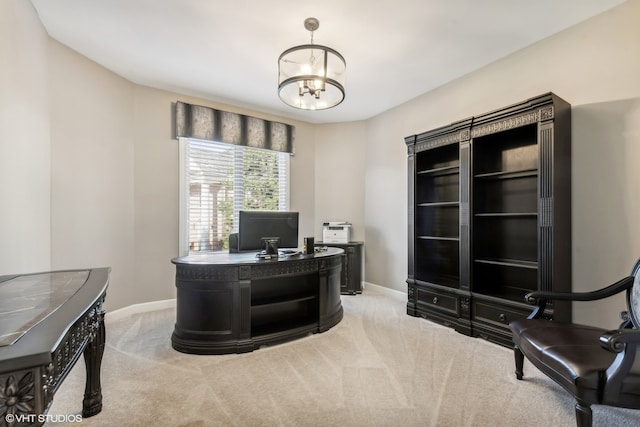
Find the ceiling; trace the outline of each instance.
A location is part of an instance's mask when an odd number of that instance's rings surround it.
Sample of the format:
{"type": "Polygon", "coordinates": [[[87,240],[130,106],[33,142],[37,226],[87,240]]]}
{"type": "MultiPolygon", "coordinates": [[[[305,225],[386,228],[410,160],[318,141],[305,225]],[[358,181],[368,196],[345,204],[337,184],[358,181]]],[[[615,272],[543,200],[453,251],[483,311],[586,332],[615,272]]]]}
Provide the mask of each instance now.
{"type": "Polygon", "coordinates": [[[292,0],[31,0],[44,26],[51,37],[132,82],[312,123],[342,122],[367,119],[624,2],[617,0],[327,0],[320,2],[292,0]],[[322,111],[301,111],[285,105],[277,95],[277,59],[282,52],[292,46],[310,43],[310,33],[302,26],[306,17],[319,18],[320,26],[314,34],[314,43],[335,48],[347,61],[346,99],[340,106],[322,111]]]}

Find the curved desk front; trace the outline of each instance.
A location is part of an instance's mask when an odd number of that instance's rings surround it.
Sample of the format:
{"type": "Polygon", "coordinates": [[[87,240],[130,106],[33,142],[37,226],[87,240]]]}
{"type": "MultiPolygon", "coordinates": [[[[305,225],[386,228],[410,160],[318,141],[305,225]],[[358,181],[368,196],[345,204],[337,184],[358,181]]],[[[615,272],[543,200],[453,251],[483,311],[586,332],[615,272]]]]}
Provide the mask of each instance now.
{"type": "Polygon", "coordinates": [[[267,260],[256,259],[256,253],[219,253],[191,255],[173,259],[176,269],[177,305],[177,319],[172,338],[172,347],[180,352],[196,354],[223,354],[249,352],[263,346],[305,336],[311,333],[324,332],[340,322],[343,316],[340,294],[341,260],[344,250],[336,248],[328,248],[326,252],[267,260]]]}

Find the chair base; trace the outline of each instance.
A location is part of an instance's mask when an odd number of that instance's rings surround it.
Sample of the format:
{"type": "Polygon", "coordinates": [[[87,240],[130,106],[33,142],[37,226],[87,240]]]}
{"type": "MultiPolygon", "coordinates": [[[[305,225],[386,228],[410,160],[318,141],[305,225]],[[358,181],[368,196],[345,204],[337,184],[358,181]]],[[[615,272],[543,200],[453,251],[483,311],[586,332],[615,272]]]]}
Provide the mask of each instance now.
{"type": "MultiPolygon", "coordinates": [[[[592,427],[592,410],[589,404],[582,403],[577,401],[575,407],[575,414],[577,427],[592,427]]],[[[524,355],[520,349],[516,346],[514,346],[515,372],[517,380],[523,380],[524,375],[523,371],[524,361],[524,355]]]]}
{"type": "Polygon", "coordinates": [[[515,371],[516,377],[519,381],[523,379],[523,373],[524,355],[520,349],[516,346],[514,348],[515,365],[516,369],[515,371]]]}
{"type": "Polygon", "coordinates": [[[576,402],[575,409],[576,418],[576,422],[578,427],[592,427],[592,411],[590,405],[584,405],[579,402],[576,402]]]}

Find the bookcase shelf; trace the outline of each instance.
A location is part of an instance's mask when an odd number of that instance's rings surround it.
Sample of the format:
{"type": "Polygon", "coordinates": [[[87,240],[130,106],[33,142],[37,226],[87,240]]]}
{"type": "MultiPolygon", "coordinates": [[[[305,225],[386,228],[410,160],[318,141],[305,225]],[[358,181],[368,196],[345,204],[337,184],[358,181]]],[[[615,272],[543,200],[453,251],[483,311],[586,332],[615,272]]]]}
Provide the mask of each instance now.
{"type": "Polygon", "coordinates": [[[458,202],[430,202],[428,203],[421,203],[416,205],[419,207],[437,207],[454,206],[456,207],[460,205],[459,204],[458,202]]]}
{"type": "MultiPolygon", "coordinates": [[[[571,106],[551,92],[507,107],[405,138],[408,150],[408,293],[407,314],[421,316],[452,327],[465,334],[482,337],[503,345],[511,346],[511,334],[505,319],[528,315],[529,310],[524,301],[525,293],[537,290],[571,291],[571,106]]],[[[549,317],[562,321],[571,320],[571,304],[557,301],[548,312],[549,317]]]]}
{"type": "Polygon", "coordinates": [[[426,236],[422,236],[418,235],[417,234],[416,239],[428,240],[432,240],[449,241],[459,242],[460,239],[457,237],[444,237],[426,236]]]}
{"type": "Polygon", "coordinates": [[[477,213],[473,215],[476,217],[496,218],[499,217],[537,217],[537,212],[492,212],[488,213],[477,213]]]}
{"type": "Polygon", "coordinates": [[[483,173],[474,175],[474,179],[508,179],[528,177],[534,177],[538,175],[537,169],[525,169],[527,170],[509,171],[504,171],[488,173],[483,173]]]}
{"type": "Polygon", "coordinates": [[[441,176],[455,174],[459,174],[459,168],[458,164],[453,166],[449,166],[436,168],[425,170],[418,171],[416,175],[422,175],[441,176]]]}

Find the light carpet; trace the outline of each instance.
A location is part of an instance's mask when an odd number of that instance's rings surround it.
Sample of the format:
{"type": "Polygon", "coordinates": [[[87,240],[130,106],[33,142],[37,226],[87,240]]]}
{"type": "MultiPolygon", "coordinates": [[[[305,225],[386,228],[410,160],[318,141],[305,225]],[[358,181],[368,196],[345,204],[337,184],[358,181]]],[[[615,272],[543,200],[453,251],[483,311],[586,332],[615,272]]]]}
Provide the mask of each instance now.
{"type": "MultiPolygon", "coordinates": [[[[516,381],[512,350],[479,339],[468,337],[428,321],[406,315],[406,300],[382,288],[369,286],[362,295],[342,296],[345,318],[328,332],[242,354],[210,356],[182,354],[172,349],[170,339],[175,320],[175,309],[165,309],[131,315],[111,321],[107,315],[107,342],[102,367],[103,411],[96,416],[65,424],[84,427],[105,426],[371,426],[575,426],[574,400],[525,360],[525,381],[516,381]]],[[[80,414],[85,377],[83,363],[81,359],[58,391],[49,411],[51,415],[80,414]]],[[[594,406],[594,426],[640,426],[640,411],[594,406]]],[[[56,421],[46,426],[65,425],[56,421]]]]}

